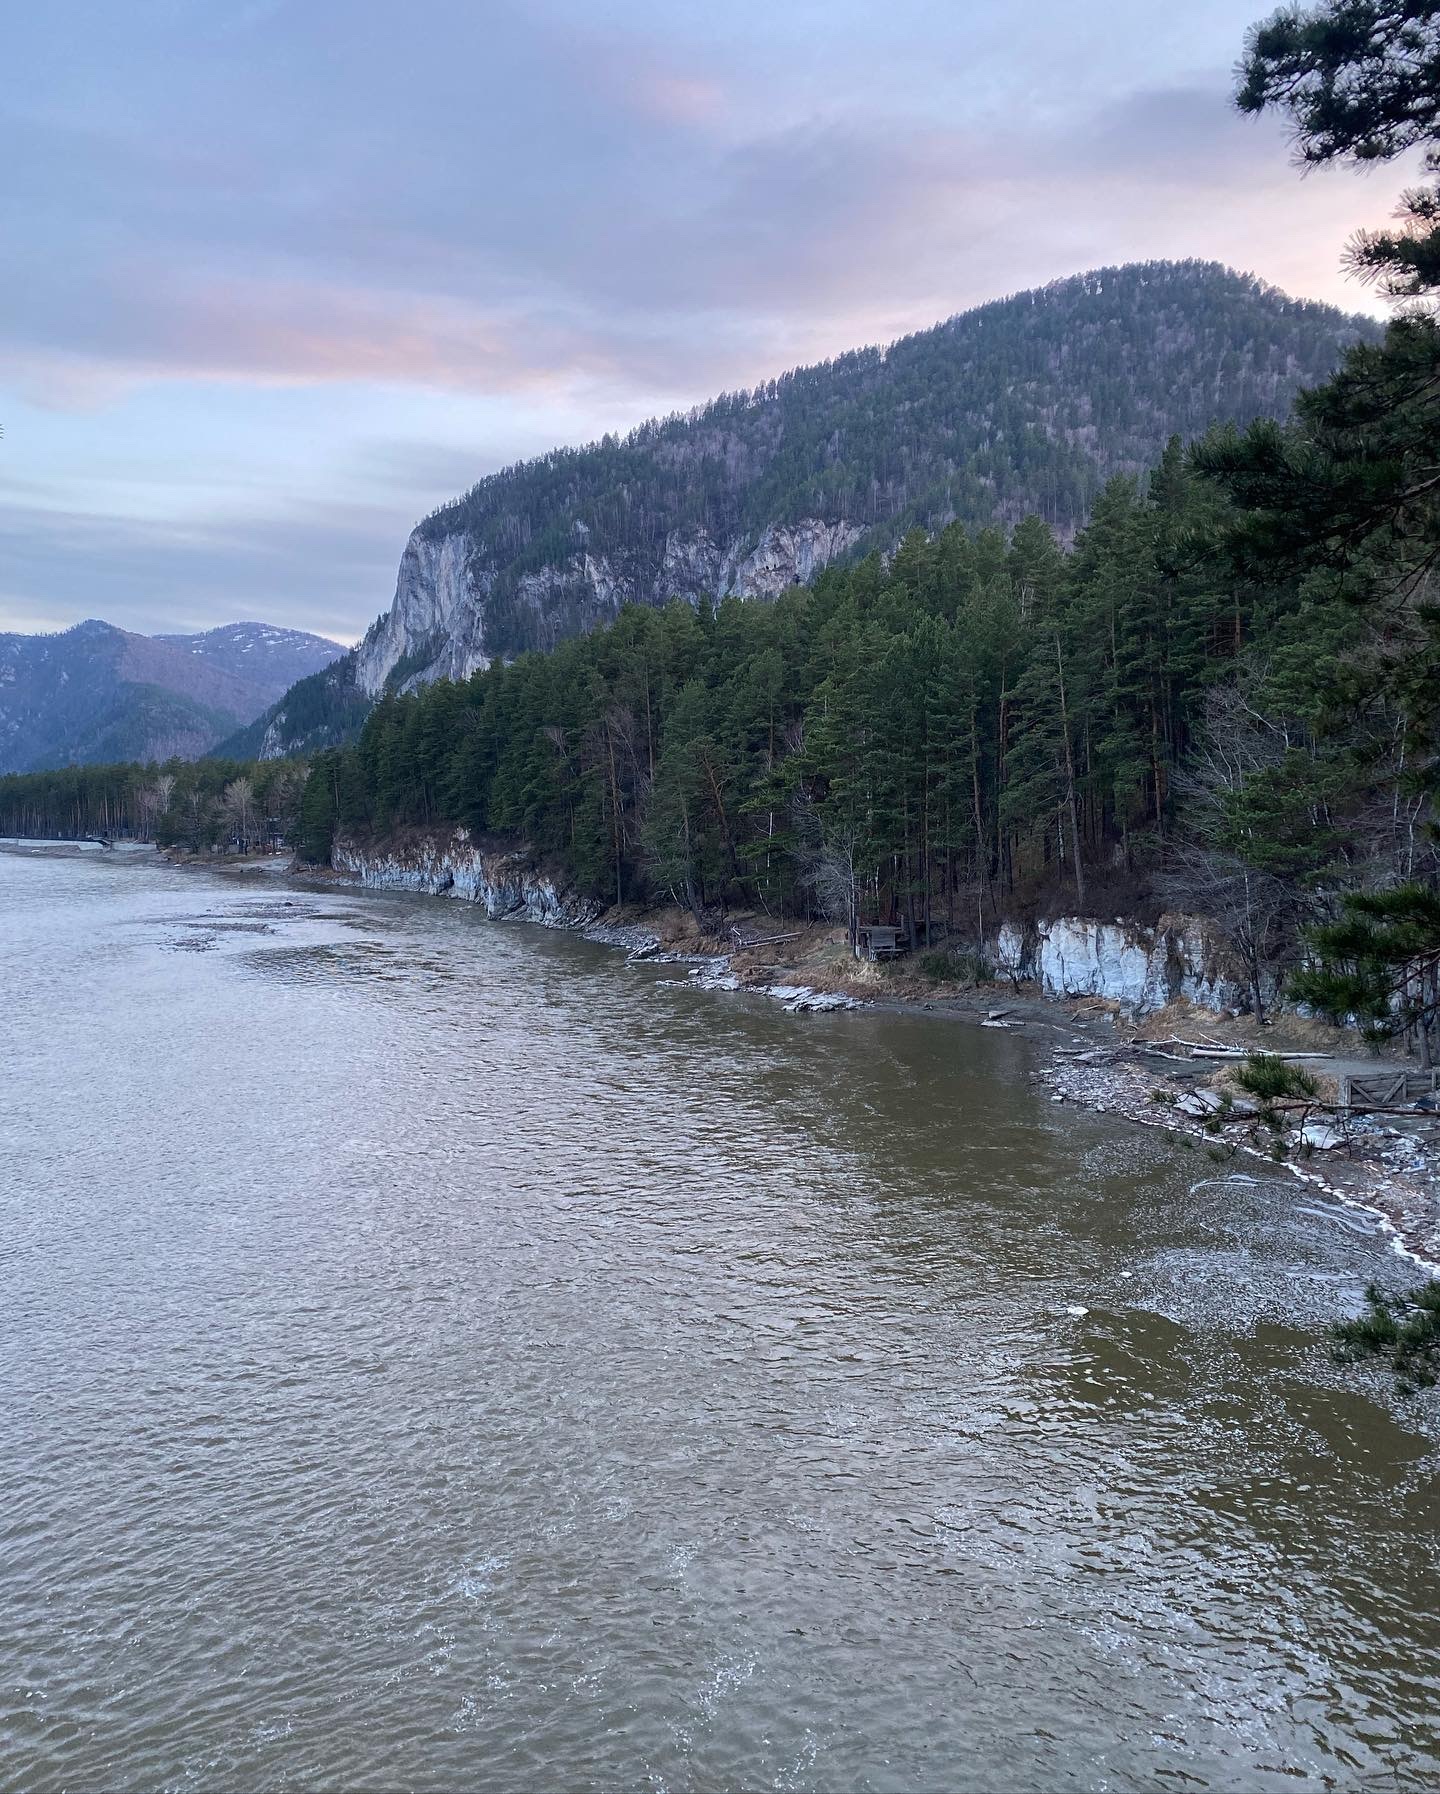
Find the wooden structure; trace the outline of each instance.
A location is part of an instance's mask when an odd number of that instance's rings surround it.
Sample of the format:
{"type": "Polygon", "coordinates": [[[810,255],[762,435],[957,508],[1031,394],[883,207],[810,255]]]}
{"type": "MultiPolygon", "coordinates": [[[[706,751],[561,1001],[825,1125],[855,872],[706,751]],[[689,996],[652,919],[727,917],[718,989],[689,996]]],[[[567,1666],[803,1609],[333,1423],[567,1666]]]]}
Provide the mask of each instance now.
{"type": "Polygon", "coordinates": [[[856,957],[874,960],[897,958],[907,951],[907,943],[902,929],[897,926],[862,924],[857,928],[856,957]]]}
{"type": "Polygon", "coordinates": [[[1440,1072],[1401,1067],[1379,1070],[1373,1073],[1343,1075],[1340,1080],[1340,1106],[1349,1109],[1404,1107],[1440,1089],[1440,1072]]]}

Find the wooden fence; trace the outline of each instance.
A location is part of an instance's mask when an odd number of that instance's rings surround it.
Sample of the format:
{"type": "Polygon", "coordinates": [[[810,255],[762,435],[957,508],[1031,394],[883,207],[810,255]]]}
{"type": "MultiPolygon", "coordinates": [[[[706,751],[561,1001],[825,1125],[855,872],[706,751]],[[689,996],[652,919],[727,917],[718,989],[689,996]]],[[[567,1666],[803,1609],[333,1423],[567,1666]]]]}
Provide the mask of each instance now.
{"type": "Polygon", "coordinates": [[[1439,1089],[1440,1072],[1401,1068],[1384,1070],[1372,1073],[1343,1075],[1340,1080],[1340,1103],[1343,1108],[1374,1108],[1401,1107],[1439,1089]]]}

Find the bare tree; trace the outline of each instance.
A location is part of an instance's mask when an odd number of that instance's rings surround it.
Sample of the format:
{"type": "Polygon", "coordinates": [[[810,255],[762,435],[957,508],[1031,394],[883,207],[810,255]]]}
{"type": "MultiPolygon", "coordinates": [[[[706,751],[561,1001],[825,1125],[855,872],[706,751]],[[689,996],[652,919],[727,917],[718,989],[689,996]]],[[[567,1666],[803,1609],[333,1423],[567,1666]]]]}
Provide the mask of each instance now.
{"type": "Polygon", "coordinates": [[[1230,803],[1253,778],[1279,772],[1292,745],[1287,727],[1253,708],[1240,684],[1226,684],[1213,690],[1191,762],[1175,774],[1174,789],[1182,801],[1183,825],[1172,842],[1166,867],[1155,883],[1166,900],[1211,922],[1244,970],[1255,1018],[1264,1019],[1266,985],[1273,985],[1295,951],[1299,926],[1312,915],[1313,906],[1295,884],[1254,865],[1234,844],[1230,803]]]}
{"type": "Polygon", "coordinates": [[[798,792],[791,803],[795,858],[799,885],[812,891],[817,909],[829,921],[845,918],[849,942],[853,952],[858,939],[859,889],[856,833],[853,829],[833,826],[827,831],[810,798],[798,792]]]}
{"type": "Polygon", "coordinates": [[[243,775],[230,782],[222,793],[221,804],[234,845],[242,853],[248,851],[253,839],[255,818],[254,789],[252,781],[243,775]]]}
{"type": "Polygon", "coordinates": [[[1209,842],[1198,831],[1175,840],[1168,867],[1156,882],[1165,899],[1211,923],[1243,968],[1255,1018],[1264,1020],[1267,986],[1273,986],[1294,955],[1298,923],[1308,912],[1292,886],[1247,864],[1242,858],[1209,842]]]}
{"type": "Polygon", "coordinates": [[[142,839],[152,839],[156,824],[169,810],[176,782],[174,774],[159,774],[151,785],[139,789],[137,796],[139,831],[142,839]]]}

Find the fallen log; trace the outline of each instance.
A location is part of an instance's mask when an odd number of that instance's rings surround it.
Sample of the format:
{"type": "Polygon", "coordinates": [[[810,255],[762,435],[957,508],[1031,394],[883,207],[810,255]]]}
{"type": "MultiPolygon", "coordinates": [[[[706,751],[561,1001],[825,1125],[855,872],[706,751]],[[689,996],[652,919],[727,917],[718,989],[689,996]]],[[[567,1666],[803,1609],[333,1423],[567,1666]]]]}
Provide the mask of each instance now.
{"type": "Polygon", "coordinates": [[[800,931],[751,937],[747,936],[738,927],[731,927],[730,934],[739,948],[743,950],[793,940],[800,938],[800,931]]]}

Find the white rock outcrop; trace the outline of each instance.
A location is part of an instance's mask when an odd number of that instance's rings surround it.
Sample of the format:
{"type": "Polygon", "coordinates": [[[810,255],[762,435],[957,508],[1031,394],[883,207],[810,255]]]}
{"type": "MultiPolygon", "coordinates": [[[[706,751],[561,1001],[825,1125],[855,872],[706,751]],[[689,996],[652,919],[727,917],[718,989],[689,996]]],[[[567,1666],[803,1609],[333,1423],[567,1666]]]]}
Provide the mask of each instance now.
{"type": "Polygon", "coordinates": [[[527,850],[488,846],[474,839],[466,829],[457,829],[448,839],[422,838],[406,844],[368,845],[341,837],[332,849],[332,865],[370,888],[450,896],[482,905],[491,919],[522,919],[557,928],[580,928],[592,921],[602,906],[579,896],[544,870],[527,850]]]}
{"type": "Polygon", "coordinates": [[[1071,916],[1040,920],[1026,929],[1011,921],[1001,925],[991,950],[996,969],[1005,976],[1033,980],[1049,996],[1096,996],[1141,1014],[1181,999],[1216,1012],[1248,1005],[1249,995],[1241,975],[1199,918],[1165,915],[1153,928],[1120,920],[1111,923],[1071,916]]]}
{"type": "MultiPolygon", "coordinates": [[[[551,647],[562,637],[611,621],[627,601],[661,605],[677,597],[695,604],[702,597],[772,598],[793,584],[806,582],[860,541],[861,529],[848,523],[806,519],[716,541],[703,527],[670,531],[656,552],[635,554],[622,565],[589,549],[584,531],[577,531],[574,551],[563,559],[519,577],[508,599],[513,610],[530,613],[530,633],[540,646],[551,647]]],[[[361,690],[375,697],[400,668],[402,687],[446,677],[462,680],[486,666],[508,644],[495,642],[489,614],[497,574],[464,531],[435,536],[416,530],[403,550],[392,607],[373,625],[356,652],[356,678],[361,690]]]]}
{"type": "MultiPolygon", "coordinates": [[[[356,681],[365,693],[376,696],[401,662],[425,656],[425,666],[442,666],[449,676],[465,677],[489,663],[483,652],[483,622],[479,606],[484,594],[475,586],[470,569],[471,539],[462,533],[429,538],[416,531],[410,537],[402,554],[392,606],[367,633],[357,653],[356,681]]],[[[443,676],[441,670],[426,674],[431,678],[443,676]]]]}

